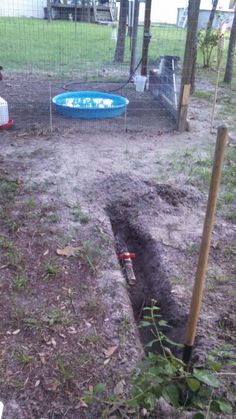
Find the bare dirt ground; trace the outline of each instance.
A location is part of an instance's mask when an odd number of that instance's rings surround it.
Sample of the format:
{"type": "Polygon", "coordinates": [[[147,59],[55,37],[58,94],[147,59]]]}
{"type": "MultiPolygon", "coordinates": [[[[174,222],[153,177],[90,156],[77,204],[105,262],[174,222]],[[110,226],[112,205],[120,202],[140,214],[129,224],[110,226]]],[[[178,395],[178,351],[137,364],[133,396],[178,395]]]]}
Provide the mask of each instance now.
{"type": "MultiPolygon", "coordinates": [[[[140,320],[142,308],[154,297],[164,316],[173,326],[172,335],[182,342],[190,300],[202,230],[213,151],[216,135],[208,133],[211,110],[209,101],[196,97],[192,98],[190,110],[191,131],[181,134],[173,130],[173,122],[148,93],[138,95],[130,88],[125,93],[130,99],[126,125],[124,119],[90,123],[66,120],[53,112],[53,131],[49,127],[49,85],[41,78],[19,74],[6,76],[1,85],[1,95],[9,101],[10,113],[16,124],[12,130],[0,132],[0,184],[1,202],[0,261],[1,313],[0,351],[1,359],[1,398],[5,405],[5,418],[101,418],[101,406],[87,406],[83,401],[84,392],[91,389],[98,383],[106,383],[108,388],[124,398],[128,394],[130,375],[143,355],[143,349],[140,339],[145,342],[145,336],[139,333],[135,322],[140,320]],[[117,259],[114,234],[121,231],[131,251],[136,253],[134,268],[138,282],[129,293],[117,259]]],[[[235,344],[236,333],[235,298],[236,211],[235,204],[236,153],[234,147],[227,147],[221,193],[212,241],[207,279],[197,341],[197,357],[201,360],[209,349],[225,342],[235,344]]],[[[52,95],[59,93],[61,84],[53,82],[52,95]]],[[[233,126],[233,116],[227,113],[228,123],[233,126]]]]}

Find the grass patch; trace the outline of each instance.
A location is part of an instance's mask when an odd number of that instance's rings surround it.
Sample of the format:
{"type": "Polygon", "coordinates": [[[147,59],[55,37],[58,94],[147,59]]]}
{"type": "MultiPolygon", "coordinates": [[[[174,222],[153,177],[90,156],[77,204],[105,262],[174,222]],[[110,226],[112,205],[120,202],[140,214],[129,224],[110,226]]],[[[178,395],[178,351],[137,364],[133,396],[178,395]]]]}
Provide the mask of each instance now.
{"type": "Polygon", "coordinates": [[[13,268],[19,271],[21,271],[24,269],[24,265],[22,259],[15,246],[8,238],[2,235],[0,235],[0,248],[4,251],[1,256],[4,264],[8,265],[13,268]]]}
{"type": "Polygon", "coordinates": [[[19,292],[20,291],[21,291],[25,288],[27,284],[27,281],[26,277],[22,275],[18,275],[15,279],[13,285],[14,285],[14,289],[19,292]]]}
{"type": "Polygon", "coordinates": [[[74,220],[74,221],[78,221],[82,224],[88,224],[90,220],[90,219],[89,215],[82,211],[79,205],[75,205],[72,210],[71,212],[73,216],[74,220]]]}
{"type": "Polygon", "coordinates": [[[0,176],[0,191],[1,201],[1,205],[7,204],[13,201],[15,197],[18,193],[19,191],[19,187],[16,181],[14,180],[10,180],[3,176],[0,176]]]}
{"type": "Polygon", "coordinates": [[[52,261],[47,261],[45,265],[45,272],[42,278],[46,280],[52,277],[55,277],[60,271],[61,270],[59,265],[52,261]]]}
{"type": "MultiPolygon", "coordinates": [[[[76,32],[74,23],[67,21],[54,21],[50,24],[45,20],[26,18],[0,17],[0,31],[1,35],[0,39],[1,59],[6,69],[14,70],[18,70],[52,71],[58,74],[68,73],[82,71],[85,75],[90,73],[95,76],[94,68],[98,71],[105,66],[113,64],[116,43],[111,40],[111,28],[107,25],[97,25],[80,22],[76,27],[76,32]],[[8,48],[4,48],[7,42],[8,48]]],[[[186,34],[186,30],[181,28],[171,26],[153,25],[151,30],[152,34],[152,39],[150,45],[150,62],[154,64],[159,56],[163,55],[177,55],[183,57],[186,34]]],[[[138,36],[138,45],[139,55],[141,58],[143,31],[143,27],[139,25],[138,36]]],[[[126,36],[125,64],[129,64],[130,58],[130,47],[129,36],[126,36]]],[[[117,64],[113,67],[117,69],[117,64]]]]}
{"type": "Polygon", "coordinates": [[[212,99],[212,94],[210,92],[202,91],[196,91],[193,96],[195,97],[209,101],[212,99]]]}

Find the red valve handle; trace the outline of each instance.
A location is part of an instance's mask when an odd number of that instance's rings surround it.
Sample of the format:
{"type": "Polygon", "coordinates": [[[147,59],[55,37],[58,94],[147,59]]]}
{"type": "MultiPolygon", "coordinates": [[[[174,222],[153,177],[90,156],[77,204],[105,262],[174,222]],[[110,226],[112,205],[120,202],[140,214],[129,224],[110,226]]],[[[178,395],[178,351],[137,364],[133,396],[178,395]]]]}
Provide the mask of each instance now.
{"type": "Polygon", "coordinates": [[[118,255],[118,257],[119,259],[126,260],[134,259],[136,257],[135,253],[125,252],[118,255]]]}

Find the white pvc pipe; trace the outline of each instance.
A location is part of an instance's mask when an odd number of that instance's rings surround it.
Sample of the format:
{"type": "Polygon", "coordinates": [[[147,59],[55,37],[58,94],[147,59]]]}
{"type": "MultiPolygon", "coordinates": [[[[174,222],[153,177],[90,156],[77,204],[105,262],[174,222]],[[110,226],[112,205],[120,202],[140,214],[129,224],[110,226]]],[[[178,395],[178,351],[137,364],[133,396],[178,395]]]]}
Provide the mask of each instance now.
{"type": "Polygon", "coordinates": [[[0,402],[0,419],[2,419],[3,410],[4,406],[2,402],[0,402]]]}

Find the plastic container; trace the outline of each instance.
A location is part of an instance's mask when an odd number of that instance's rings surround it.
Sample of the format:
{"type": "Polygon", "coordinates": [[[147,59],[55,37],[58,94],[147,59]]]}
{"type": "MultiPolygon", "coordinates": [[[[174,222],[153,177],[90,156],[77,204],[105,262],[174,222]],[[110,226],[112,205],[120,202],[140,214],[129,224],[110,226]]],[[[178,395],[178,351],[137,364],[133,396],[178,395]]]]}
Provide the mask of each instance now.
{"type": "Polygon", "coordinates": [[[124,113],[129,102],[128,99],[121,96],[105,93],[93,91],[80,91],[76,92],[69,92],[58,95],[53,98],[52,101],[58,113],[70,118],[79,119],[102,119],[118,117],[124,113]]]}
{"type": "Polygon", "coordinates": [[[8,104],[6,100],[4,100],[1,96],[0,98],[0,126],[8,124],[9,120],[8,104]]]}
{"type": "Polygon", "coordinates": [[[147,78],[148,77],[139,75],[135,77],[135,81],[136,91],[139,92],[144,92],[146,83],[147,82],[147,78]]]}

